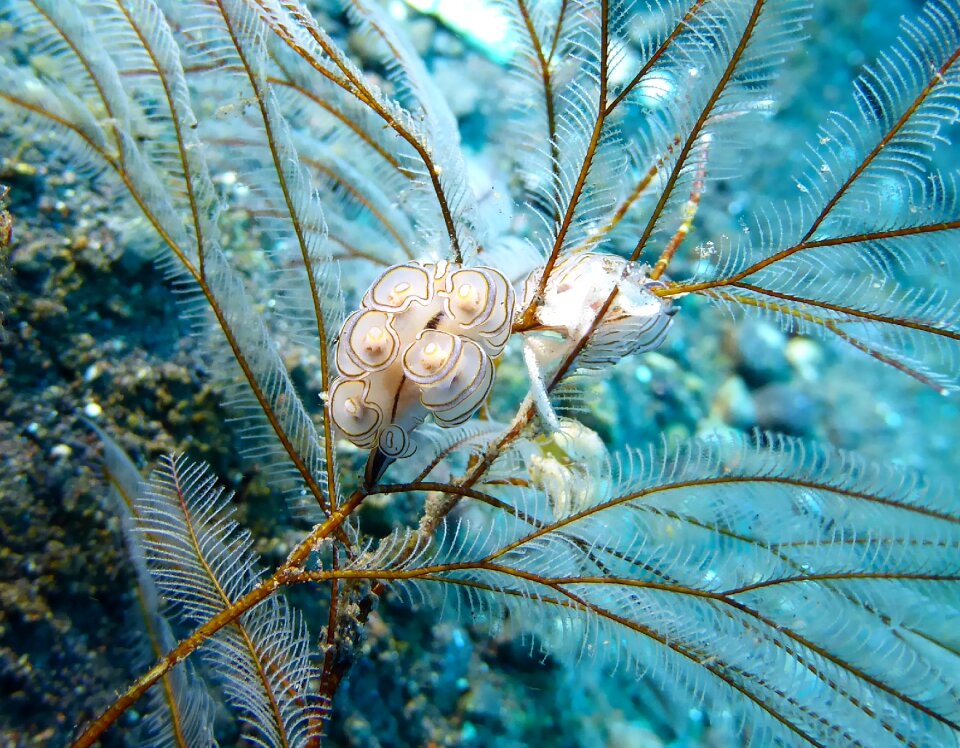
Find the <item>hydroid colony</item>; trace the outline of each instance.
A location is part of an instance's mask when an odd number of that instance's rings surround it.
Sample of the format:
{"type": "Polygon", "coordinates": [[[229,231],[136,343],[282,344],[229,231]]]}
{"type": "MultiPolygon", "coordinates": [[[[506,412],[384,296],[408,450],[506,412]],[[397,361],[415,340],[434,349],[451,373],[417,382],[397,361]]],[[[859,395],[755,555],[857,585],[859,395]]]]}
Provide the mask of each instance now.
{"type": "Polygon", "coordinates": [[[672,695],[732,715],[745,737],[758,745],[955,745],[960,741],[959,510],[955,494],[912,473],[784,438],[716,439],[613,453],[575,418],[584,377],[607,377],[615,361],[659,346],[683,297],[698,296],[738,315],[765,314],[793,332],[833,339],[934,388],[955,390],[959,373],[955,234],[960,225],[954,177],[934,170],[931,154],[957,116],[960,16],[953,0],[933,1],[903,27],[900,41],[857,79],[853,115],[831,115],[809,145],[795,200],[758,209],[741,234],[685,277],[677,256],[711,180],[731,174],[772,107],[769,88],[785,54],[804,39],[805,3],[756,0],[663,2],[645,34],[629,33],[642,8],[617,0],[504,0],[520,43],[513,65],[519,104],[511,127],[517,210],[541,230],[518,232],[494,222],[472,190],[454,118],[420,59],[380,7],[369,0],[348,2],[349,18],[381,54],[385,83],[358,67],[299,0],[12,0],[5,13],[19,40],[0,72],[0,106],[6,127],[21,138],[48,143],[151,226],[164,268],[250,447],[247,454],[313,523],[277,570],[264,570],[211,472],[179,456],[166,459],[145,484],[106,437],[107,472],[118,491],[158,662],[80,731],[76,745],[90,745],[142,698],[148,715],[132,742],[209,745],[214,707],[193,662],[199,654],[249,738],[265,746],[318,743],[375,601],[391,590],[527,635],[580,661],[653,679],[672,695]],[[254,289],[223,246],[222,215],[247,210],[265,238],[275,316],[262,314],[254,289]],[[368,497],[403,493],[423,499],[419,521],[378,541],[362,536],[355,516],[368,497]],[[500,355],[524,360],[530,391],[507,423],[491,422],[482,405],[499,396],[493,369],[500,355]],[[283,594],[294,585],[325,585],[332,601],[325,621],[307,621],[283,594]],[[291,378],[277,341],[317,355],[319,393],[305,393],[291,378]],[[210,167],[228,158],[250,190],[223,195],[210,167]],[[340,436],[364,450],[367,468],[357,486],[340,436]],[[58,61],[42,75],[29,65],[30,49],[58,61]]]}

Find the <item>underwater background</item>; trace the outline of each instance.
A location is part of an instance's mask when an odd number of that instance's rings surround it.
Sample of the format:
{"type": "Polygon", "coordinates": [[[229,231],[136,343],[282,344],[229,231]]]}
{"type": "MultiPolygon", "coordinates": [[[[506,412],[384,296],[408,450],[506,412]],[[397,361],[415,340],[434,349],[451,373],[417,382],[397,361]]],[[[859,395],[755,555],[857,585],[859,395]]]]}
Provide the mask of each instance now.
{"type": "MultiPolygon", "coordinates": [[[[178,316],[176,298],[139,245],[148,243],[147,227],[119,217],[94,183],[57,161],[50,148],[0,130],[0,183],[10,187],[7,206],[14,221],[13,242],[3,260],[0,310],[4,311],[0,367],[0,746],[65,745],[78,720],[91,717],[139,672],[143,656],[129,631],[135,583],[98,468],[99,445],[90,421],[112,435],[146,471],[163,454],[181,451],[206,462],[237,495],[238,518],[257,538],[257,550],[269,564],[282,561],[300,532],[283,501],[235,457],[239,451],[205,367],[178,316]]],[[[625,361],[595,384],[618,409],[597,409],[582,418],[611,448],[726,430],[764,429],[817,440],[956,480],[960,470],[960,414],[956,402],[850,350],[787,334],[767,322],[735,320],[691,298],[659,351],[625,361]]],[[[653,687],[627,674],[567,666],[539,657],[533,645],[446,620],[428,606],[411,607],[387,595],[372,618],[364,650],[337,699],[330,744],[348,746],[716,746],[736,744],[732,725],[725,714],[680,713],[653,687]]],[[[736,191],[721,181],[711,183],[679,262],[691,266],[718,241],[740,230],[740,220],[760,197],[790,196],[803,163],[802,147],[830,110],[849,108],[851,81],[861,67],[894,41],[899,16],[918,12],[919,2],[829,0],[812,8],[807,41],[795,49],[777,83],[780,104],[745,163],[750,191],[736,191]]],[[[478,190],[506,191],[498,146],[507,120],[509,40],[499,33],[493,3],[389,0],[388,9],[403,25],[451,102],[478,190]]],[[[399,497],[379,497],[362,508],[361,527],[374,536],[417,519],[416,509],[399,497]]],[[[253,279],[267,270],[244,215],[226,214],[223,221],[236,263],[253,279]]],[[[18,44],[14,27],[0,20],[0,56],[5,64],[43,68],[49,61],[18,44]]],[[[327,28],[360,61],[369,55],[362,38],[349,35],[340,14],[314,3],[327,28]]],[[[525,370],[505,363],[496,384],[509,404],[527,391],[525,370]]],[[[311,589],[295,589],[289,594],[307,613],[324,609],[311,589]]],[[[288,360],[296,381],[310,381],[312,361],[288,360]]],[[[938,151],[938,165],[951,171],[960,165],[955,147],[938,151]]],[[[238,743],[224,719],[221,746],[238,743]]],[[[226,164],[219,172],[222,187],[233,188],[226,164]]],[[[113,731],[103,744],[122,745],[122,731],[113,731]]],[[[131,725],[139,717],[133,709],[123,717],[131,725]]],[[[654,9],[636,22],[653,21],[654,9]]]]}

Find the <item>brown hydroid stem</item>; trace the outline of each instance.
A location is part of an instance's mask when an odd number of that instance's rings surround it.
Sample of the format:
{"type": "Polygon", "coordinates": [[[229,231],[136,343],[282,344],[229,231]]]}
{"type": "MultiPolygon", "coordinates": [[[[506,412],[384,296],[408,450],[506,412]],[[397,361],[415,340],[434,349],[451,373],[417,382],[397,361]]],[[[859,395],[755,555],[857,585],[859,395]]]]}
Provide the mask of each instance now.
{"type": "Polygon", "coordinates": [[[289,575],[289,571],[281,569],[271,579],[255,588],[211,619],[162,657],[160,661],[144,674],[121,696],[114,701],[106,711],[90,724],[73,744],[73,748],[87,748],[93,745],[111,725],[151,687],[176,665],[192,653],[210,637],[271,595],[282,585],[290,582],[282,579],[289,575]]]}
{"type": "Polygon", "coordinates": [[[212,636],[283,587],[306,581],[319,581],[336,578],[337,572],[314,572],[307,577],[302,566],[318,543],[337,532],[345,520],[360,504],[368,494],[358,489],[327,519],[316,527],[294,550],[283,565],[268,579],[262,582],[249,592],[236,600],[182,641],[139,679],[86,728],[73,744],[73,748],[86,748],[93,745],[111,725],[151,687],[176,665],[195,651],[212,636]]]}

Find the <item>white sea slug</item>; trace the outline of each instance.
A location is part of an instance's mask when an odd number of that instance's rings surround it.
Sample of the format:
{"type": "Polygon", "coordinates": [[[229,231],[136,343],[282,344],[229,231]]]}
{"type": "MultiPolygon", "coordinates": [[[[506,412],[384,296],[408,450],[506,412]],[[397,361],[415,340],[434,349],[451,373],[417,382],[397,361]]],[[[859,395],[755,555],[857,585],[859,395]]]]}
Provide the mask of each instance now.
{"type": "MultiPolygon", "coordinates": [[[[537,334],[526,338],[524,344],[524,359],[531,381],[531,392],[538,411],[550,431],[557,432],[562,426],[551,404],[546,382],[555,365],[566,360],[571,353],[576,352],[573,368],[577,370],[599,369],[615,364],[627,356],[656,349],[662,343],[676,309],[668,299],[660,298],[654,291],[666,283],[648,277],[648,266],[611,255],[589,252],[569,256],[557,263],[544,286],[541,301],[536,308],[537,334]],[[616,295],[604,312],[604,307],[616,289],[616,295]],[[602,310],[605,314],[601,320],[596,319],[602,310]]],[[[530,274],[525,283],[521,305],[524,309],[534,302],[543,270],[539,268],[530,274]]]]}
{"type": "Polygon", "coordinates": [[[435,263],[410,263],[389,267],[366,292],[360,309],[346,319],[337,342],[336,359],[340,374],[331,387],[330,404],[333,421],[348,440],[363,448],[378,448],[388,458],[404,457],[412,453],[411,433],[429,412],[440,426],[452,426],[468,420],[485,400],[494,382],[493,359],[501,354],[511,332],[515,302],[513,288],[499,271],[484,267],[463,268],[446,262],[435,263]]]}
{"type": "MultiPolygon", "coordinates": [[[[540,365],[563,359],[570,347],[578,342],[593,328],[596,316],[615,288],[619,291],[603,320],[590,335],[589,344],[578,359],[578,367],[591,368],[612,364],[629,355],[655,349],[661,344],[676,310],[668,299],[659,298],[653,290],[666,284],[648,277],[648,266],[611,255],[596,253],[583,253],[566,258],[555,266],[544,291],[543,300],[537,311],[537,320],[544,330],[560,334],[561,340],[554,344],[544,341],[537,349],[542,351],[540,365]]],[[[534,271],[526,280],[522,302],[524,306],[530,303],[539,278],[539,271],[534,271]]]]}

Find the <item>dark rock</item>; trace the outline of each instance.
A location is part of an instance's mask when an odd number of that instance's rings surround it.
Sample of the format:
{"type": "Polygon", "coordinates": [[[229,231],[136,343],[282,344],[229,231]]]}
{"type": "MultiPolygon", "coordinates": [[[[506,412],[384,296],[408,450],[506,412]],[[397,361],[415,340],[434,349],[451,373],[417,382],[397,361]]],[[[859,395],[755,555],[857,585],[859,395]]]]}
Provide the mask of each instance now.
{"type": "Polygon", "coordinates": [[[791,375],[791,368],[785,354],[787,339],[783,332],[774,326],[763,321],[745,320],[741,325],[737,326],[728,343],[738,372],[750,388],[757,388],[770,383],[788,380],[791,375]]]}
{"type": "Polygon", "coordinates": [[[808,394],[792,386],[781,384],[772,384],[762,388],[754,393],[754,406],[758,428],[796,436],[810,435],[816,422],[817,414],[817,402],[808,394]]]}

